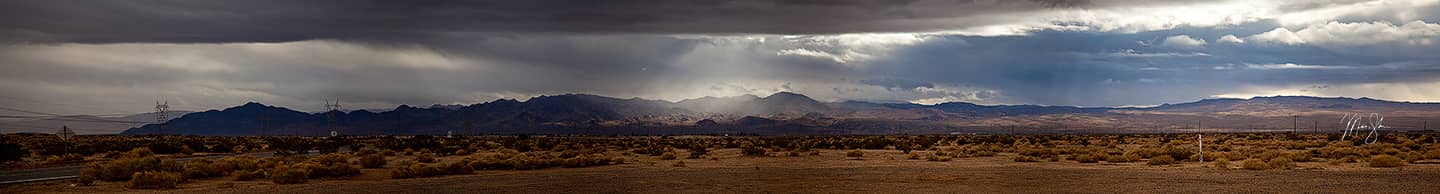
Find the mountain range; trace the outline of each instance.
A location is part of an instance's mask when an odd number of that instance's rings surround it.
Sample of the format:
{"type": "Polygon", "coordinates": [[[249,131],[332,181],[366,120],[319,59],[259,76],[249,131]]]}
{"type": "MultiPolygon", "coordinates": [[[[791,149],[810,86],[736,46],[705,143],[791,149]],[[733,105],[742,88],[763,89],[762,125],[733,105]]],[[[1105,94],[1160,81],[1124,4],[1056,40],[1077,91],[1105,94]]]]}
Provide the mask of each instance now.
{"type": "Polygon", "coordinates": [[[850,101],[822,102],[797,93],[781,92],[767,96],[706,97],[675,102],[634,98],[626,99],[584,94],[541,96],[524,101],[505,99],[470,105],[436,105],[428,107],[399,106],[389,111],[376,112],[367,110],[309,113],[252,102],[227,109],[190,113],[161,125],[151,124],[125,130],[123,134],[168,134],[233,136],[246,135],[285,135],[324,136],[333,131],[343,135],[412,134],[571,134],[594,135],[635,134],[750,134],[775,135],[895,134],[1043,133],[1132,133],[1187,132],[1314,131],[1337,132],[1341,129],[1340,116],[1349,113],[1373,113],[1383,116],[1388,130],[1424,130],[1432,119],[1440,118],[1440,104],[1384,101],[1366,98],[1330,98],[1293,96],[1259,97],[1248,99],[1208,99],[1194,102],[1134,108],[1015,105],[983,105],[961,102],[953,102],[931,105],[850,101]]]}

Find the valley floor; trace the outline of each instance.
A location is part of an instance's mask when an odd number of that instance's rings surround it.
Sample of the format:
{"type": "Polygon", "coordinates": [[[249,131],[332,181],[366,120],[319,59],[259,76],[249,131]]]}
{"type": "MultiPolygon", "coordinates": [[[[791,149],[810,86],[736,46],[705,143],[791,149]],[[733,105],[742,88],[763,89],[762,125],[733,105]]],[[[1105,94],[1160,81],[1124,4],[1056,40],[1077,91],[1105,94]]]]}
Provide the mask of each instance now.
{"type": "Polygon", "coordinates": [[[1079,163],[1072,161],[1021,163],[1012,161],[1011,155],[957,159],[949,162],[907,160],[905,154],[891,150],[867,150],[863,158],[844,157],[844,151],[827,150],[815,155],[758,157],[742,157],[737,149],[713,151],[717,159],[695,159],[661,160],[651,157],[619,165],[585,168],[558,168],[523,171],[478,171],[473,175],[391,180],[387,169],[365,169],[363,175],[346,179],[323,179],[295,185],[277,185],[267,181],[246,181],[204,180],[187,183],[174,190],[127,190],[115,182],[102,182],[95,186],[75,187],[64,181],[5,186],[0,193],[285,193],[767,193],[771,192],[796,193],[1257,193],[1432,193],[1440,190],[1440,163],[1413,164],[1398,168],[1369,168],[1360,163],[1329,164],[1320,162],[1299,163],[1297,170],[1261,170],[1219,169],[1192,162],[1166,166],[1149,166],[1144,163],[1079,163]],[[675,166],[678,161],[684,161],[684,167],[675,166]]]}

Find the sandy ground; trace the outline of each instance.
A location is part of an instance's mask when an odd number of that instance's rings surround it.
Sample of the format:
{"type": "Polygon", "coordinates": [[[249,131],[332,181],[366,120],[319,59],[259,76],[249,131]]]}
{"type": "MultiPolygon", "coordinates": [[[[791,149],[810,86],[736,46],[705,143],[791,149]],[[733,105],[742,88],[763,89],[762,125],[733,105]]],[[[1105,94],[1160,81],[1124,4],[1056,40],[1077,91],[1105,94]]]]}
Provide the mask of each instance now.
{"type": "Polygon", "coordinates": [[[712,151],[718,159],[659,160],[655,157],[636,156],[629,164],[587,168],[558,168],[524,171],[479,171],[473,175],[410,179],[389,179],[387,169],[366,169],[364,175],[345,179],[322,179],[296,185],[275,185],[267,180],[238,182],[221,179],[188,182],[173,190],[129,190],[122,187],[123,183],[100,183],[96,186],[75,187],[61,181],[0,187],[0,193],[331,193],[1258,193],[1434,193],[1440,190],[1440,164],[1414,164],[1399,168],[1370,168],[1358,163],[1332,165],[1321,162],[1298,163],[1302,170],[1270,170],[1258,171],[1204,167],[1195,162],[1166,166],[1146,166],[1143,162],[1115,164],[1101,163],[1083,164],[1072,161],[1025,163],[1013,162],[1010,156],[963,158],[948,162],[909,160],[899,151],[867,150],[866,156],[858,159],[843,157],[843,151],[828,150],[817,156],[741,157],[736,149],[712,151]],[[673,167],[677,161],[685,161],[686,167],[673,167]]]}

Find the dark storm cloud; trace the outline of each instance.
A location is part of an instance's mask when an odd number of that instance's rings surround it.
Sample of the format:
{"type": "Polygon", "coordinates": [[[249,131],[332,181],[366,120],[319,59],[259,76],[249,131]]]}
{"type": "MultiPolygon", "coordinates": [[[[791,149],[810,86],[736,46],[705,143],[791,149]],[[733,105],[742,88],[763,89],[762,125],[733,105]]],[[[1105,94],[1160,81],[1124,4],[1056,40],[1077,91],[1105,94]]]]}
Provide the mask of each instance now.
{"type": "Polygon", "coordinates": [[[1016,101],[1045,104],[1099,106],[1138,105],[1191,101],[1233,91],[1242,86],[1272,86],[1318,84],[1409,83],[1424,83],[1438,81],[1435,75],[1440,75],[1440,60],[1430,55],[1396,55],[1376,56],[1309,45],[1289,45],[1212,43],[1198,49],[1165,47],[1159,44],[1165,37],[1184,35],[1212,41],[1228,34],[1248,36],[1276,28],[1277,24],[1268,21],[1220,29],[1189,27],[1130,34],[1044,31],[1021,37],[944,36],[922,44],[896,51],[894,55],[878,63],[872,74],[879,76],[899,76],[941,84],[966,85],[999,90],[1016,101]]]}
{"type": "Polygon", "coordinates": [[[442,0],[438,1],[340,0],[266,0],[244,1],[212,0],[175,1],[155,0],[125,1],[81,1],[15,0],[0,2],[0,31],[9,41],[40,42],[277,42],[317,39],[373,40],[409,40],[452,33],[498,32],[582,33],[801,34],[821,34],[863,32],[908,32],[972,27],[1003,23],[1009,20],[989,17],[996,14],[1017,13],[1074,7],[1104,6],[1080,0],[988,1],[954,0],[914,0],[892,1],[852,0],[632,0],[608,1],[572,0],[481,1],[442,0]]]}
{"type": "Polygon", "coordinates": [[[419,1],[209,1],[46,1],[0,1],[0,93],[0,105],[42,109],[47,106],[20,103],[51,100],[105,105],[104,110],[148,110],[154,100],[166,99],[194,110],[258,101],[305,110],[321,110],[321,100],[338,98],[357,108],[391,108],[398,104],[473,103],[502,98],[525,98],[537,95],[580,93],[675,100],[705,96],[764,95],[778,91],[800,92],[818,99],[937,103],[955,101],[987,103],[1110,106],[1184,102],[1224,94],[1257,91],[1246,87],[1278,88],[1319,85],[1344,92],[1318,93],[1425,99],[1440,94],[1420,87],[1440,83],[1440,55],[1431,54],[1440,41],[1436,4],[1420,1],[1355,1],[1252,2],[1168,0],[1151,1],[825,0],[419,1]],[[1412,90],[1394,95],[1372,92],[1364,87],[1398,90],[1412,90]]]}

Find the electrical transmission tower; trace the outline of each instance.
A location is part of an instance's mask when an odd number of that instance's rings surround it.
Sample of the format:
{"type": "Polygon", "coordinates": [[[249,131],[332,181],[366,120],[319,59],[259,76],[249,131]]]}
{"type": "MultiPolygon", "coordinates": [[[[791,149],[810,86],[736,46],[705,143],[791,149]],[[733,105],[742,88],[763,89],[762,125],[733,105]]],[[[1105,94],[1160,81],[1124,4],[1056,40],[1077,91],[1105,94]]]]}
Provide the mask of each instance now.
{"type": "Polygon", "coordinates": [[[169,110],[168,101],[163,102],[157,100],[155,108],[156,122],[158,129],[160,135],[165,135],[165,126],[167,122],[168,118],[166,112],[169,110]]]}
{"type": "Polygon", "coordinates": [[[330,127],[330,132],[331,136],[336,136],[339,132],[336,122],[336,114],[340,114],[337,112],[341,111],[342,106],[339,99],[335,99],[333,102],[328,100],[326,102],[325,107],[330,110],[326,112],[328,122],[330,127]]]}

